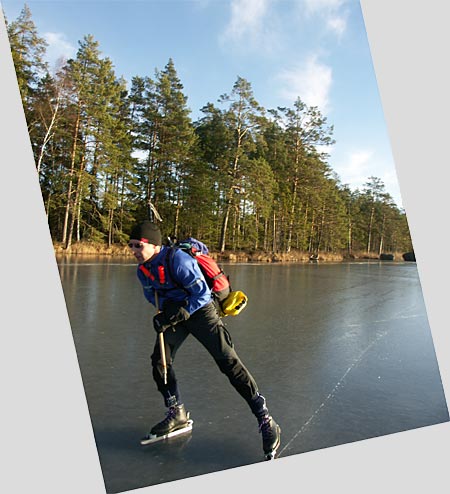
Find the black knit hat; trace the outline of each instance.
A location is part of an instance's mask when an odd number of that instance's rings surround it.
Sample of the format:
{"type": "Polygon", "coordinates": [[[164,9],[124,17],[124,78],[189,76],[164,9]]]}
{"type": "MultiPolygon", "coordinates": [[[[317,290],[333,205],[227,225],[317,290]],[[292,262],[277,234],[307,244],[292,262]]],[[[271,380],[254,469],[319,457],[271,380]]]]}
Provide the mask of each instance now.
{"type": "Polygon", "coordinates": [[[134,239],[138,240],[155,245],[161,245],[161,232],[158,226],[154,223],[148,220],[147,220],[133,227],[130,235],[130,239],[134,239]]]}

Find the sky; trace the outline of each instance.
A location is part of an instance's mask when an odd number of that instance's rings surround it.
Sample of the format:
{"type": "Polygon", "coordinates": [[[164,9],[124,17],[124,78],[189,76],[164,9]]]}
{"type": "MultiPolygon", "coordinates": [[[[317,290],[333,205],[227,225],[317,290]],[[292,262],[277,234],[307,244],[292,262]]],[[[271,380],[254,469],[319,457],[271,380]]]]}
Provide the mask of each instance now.
{"type": "MultiPolygon", "coordinates": [[[[129,84],[133,76],[153,76],[156,69],[163,69],[171,57],[183,86],[193,120],[202,116],[201,109],[208,101],[217,105],[219,96],[230,92],[238,77],[242,77],[251,83],[255,99],[265,108],[292,107],[298,96],[309,106],[317,106],[334,130],[333,135],[336,142],[328,151],[330,166],[344,184],[361,189],[371,175],[380,178],[398,206],[403,206],[387,129],[359,1],[353,0],[81,0],[27,0],[39,35],[48,42],[47,60],[52,68],[59,57],[75,57],[81,39],[90,33],[98,41],[102,55],[112,59],[117,77],[123,76],[129,84]]],[[[1,0],[6,19],[11,22],[18,16],[25,2],[16,0],[1,0]]]]}

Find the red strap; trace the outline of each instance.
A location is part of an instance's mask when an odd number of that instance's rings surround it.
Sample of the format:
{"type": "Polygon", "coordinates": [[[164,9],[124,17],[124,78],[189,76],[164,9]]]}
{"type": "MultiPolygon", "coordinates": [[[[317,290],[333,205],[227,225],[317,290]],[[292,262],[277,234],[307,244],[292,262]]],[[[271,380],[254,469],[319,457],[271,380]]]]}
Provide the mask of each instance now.
{"type": "Polygon", "coordinates": [[[163,264],[158,266],[158,270],[159,280],[160,284],[165,284],[165,273],[163,264]]]}
{"type": "Polygon", "coordinates": [[[155,278],[152,274],[144,265],[140,265],[139,268],[144,274],[146,276],[152,280],[152,282],[155,278]]]}
{"type": "MultiPolygon", "coordinates": [[[[166,283],[164,266],[160,265],[159,264],[158,269],[159,283],[162,285],[166,283]]],[[[144,274],[147,277],[154,281],[155,279],[154,275],[143,265],[140,265],[139,268],[144,274]]]]}

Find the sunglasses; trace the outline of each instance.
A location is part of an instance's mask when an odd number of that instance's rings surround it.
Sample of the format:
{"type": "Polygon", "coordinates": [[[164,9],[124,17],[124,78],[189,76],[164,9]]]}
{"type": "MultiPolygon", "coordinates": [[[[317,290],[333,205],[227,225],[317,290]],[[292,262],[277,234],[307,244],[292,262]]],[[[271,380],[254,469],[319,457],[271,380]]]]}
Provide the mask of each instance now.
{"type": "Polygon", "coordinates": [[[144,245],[142,242],[129,242],[128,245],[129,248],[142,249],[144,245]]]}

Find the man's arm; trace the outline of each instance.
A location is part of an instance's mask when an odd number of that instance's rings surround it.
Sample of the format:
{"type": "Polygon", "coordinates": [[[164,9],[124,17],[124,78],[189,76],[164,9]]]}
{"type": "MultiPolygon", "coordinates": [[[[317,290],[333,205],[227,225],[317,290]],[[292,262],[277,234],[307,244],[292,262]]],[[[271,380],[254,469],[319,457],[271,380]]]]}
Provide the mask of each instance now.
{"type": "Polygon", "coordinates": [[[188,254],[178,250],[175,253],[173,257],[173,272],[177,282],[183,287],[187,295],[187,304],[185,308],[189,313],[191,315],[197,310],[207,304],[212,300],[211,292],[200,269],[196,260],[188,254]]]}

